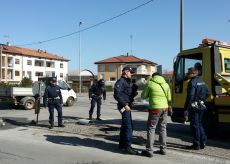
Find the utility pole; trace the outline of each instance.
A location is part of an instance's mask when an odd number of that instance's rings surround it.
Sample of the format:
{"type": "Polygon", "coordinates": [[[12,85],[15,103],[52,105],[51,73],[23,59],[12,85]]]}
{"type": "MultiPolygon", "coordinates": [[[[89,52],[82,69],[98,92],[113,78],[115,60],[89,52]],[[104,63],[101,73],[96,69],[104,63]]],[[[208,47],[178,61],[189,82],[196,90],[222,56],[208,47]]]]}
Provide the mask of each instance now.
{"type": "Polygon", "coordinates": [[[183,6],[184,3],[183,0],[180,0],[180,52],[184,51],[183,50],[183,46],[184,38],[183,39],[184,35],[183,37],[184,33],[184,25],[183,18],[184,20],[183,6]]]}
{"type": "Polygon", "coordinates": [[[79,22],[79,92],[81,95],[81,86],[82,88],[81,83],[82,83],[81,76],[81,28],[82,22],[79,22]]]}

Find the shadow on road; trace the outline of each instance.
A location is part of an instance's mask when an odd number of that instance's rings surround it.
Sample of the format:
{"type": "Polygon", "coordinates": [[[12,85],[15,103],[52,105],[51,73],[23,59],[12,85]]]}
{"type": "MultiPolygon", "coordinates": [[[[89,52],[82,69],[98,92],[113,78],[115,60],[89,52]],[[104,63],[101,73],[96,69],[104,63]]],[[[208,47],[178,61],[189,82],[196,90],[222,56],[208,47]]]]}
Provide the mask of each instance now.
{"type": "Polygon", "coordinates": [[[65,145],[80,146],[96,148],[103,150],[112,152],[117,153],[119,153],[118,146],[117,144],[112,143],[108,143],[104,141],[98,140],[87,138],[82,139],[78,137],[59,136],[49,135],[43,135],[45,136],[47,141],[57,144],[65,145]]]}

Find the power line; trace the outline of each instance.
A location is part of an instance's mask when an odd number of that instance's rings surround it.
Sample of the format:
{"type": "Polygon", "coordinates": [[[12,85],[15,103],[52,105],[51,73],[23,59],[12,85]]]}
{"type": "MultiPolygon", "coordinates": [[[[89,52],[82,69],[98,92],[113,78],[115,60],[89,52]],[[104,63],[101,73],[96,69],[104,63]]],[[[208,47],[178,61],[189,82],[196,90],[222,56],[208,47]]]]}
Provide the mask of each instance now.
{"type": "Polygon", "coordinates": [[[17,45],[15,46],[27,46],[31,45],[42,44],[48,42],[49,42],[60,39],[71,36],[80,32],[82,32],[93,28],[101,25],[111,21],[122,16],[127,14],[133,11],[138,9],[139,8],[144,6],[154,1],[155,0],[150,0],[137,6],[131,9],[117,15],[108,19],[107,19],[89,27],[85,28],[81,30],[76,31],[68,34],[53,38],[41,41],[34,42],[25,44],[17,45]]]}

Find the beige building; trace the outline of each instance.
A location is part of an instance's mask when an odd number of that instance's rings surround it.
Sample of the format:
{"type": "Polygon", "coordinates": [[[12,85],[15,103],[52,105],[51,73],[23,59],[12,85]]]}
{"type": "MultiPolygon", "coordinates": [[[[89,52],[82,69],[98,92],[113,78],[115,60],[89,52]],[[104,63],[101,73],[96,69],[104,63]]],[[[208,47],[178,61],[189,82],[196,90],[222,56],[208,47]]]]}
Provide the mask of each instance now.
{"type": "Polygon", "coordinates": [[[109,85],[114,86],[115,82],[120,78],[122,70],[125,66],[129,66],[133,68],[135,70],[135,74],[131,80],[137,84],[143,84],[152,74],[152,73],[156,71],[156,68],[157,64],[151,61],[145,59],[141,59],[137,57],[130,55],[120,55],[122,56],[118,56],[109,58],[99,61],[98,61],[94,63],[98,65],[98,77],[102,77],[105,79],[106,83],[106,85],[109,85]]]}

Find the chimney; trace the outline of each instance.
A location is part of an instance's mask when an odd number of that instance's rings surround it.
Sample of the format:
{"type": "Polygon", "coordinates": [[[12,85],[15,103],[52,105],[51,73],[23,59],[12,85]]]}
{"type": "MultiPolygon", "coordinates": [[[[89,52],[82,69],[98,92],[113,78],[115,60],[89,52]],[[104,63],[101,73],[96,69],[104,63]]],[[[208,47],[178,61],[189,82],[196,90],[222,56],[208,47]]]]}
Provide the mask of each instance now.
{"type": "Polygon", "coordinates": [[[5,43],[7,44],[5,45],[10,46],[10,43],[8,42],[5,43]]]}
{"type": "Polygon", "coordinates": [[[127,58],[129,55],[127,51],[127,53],[127,58]]]}

